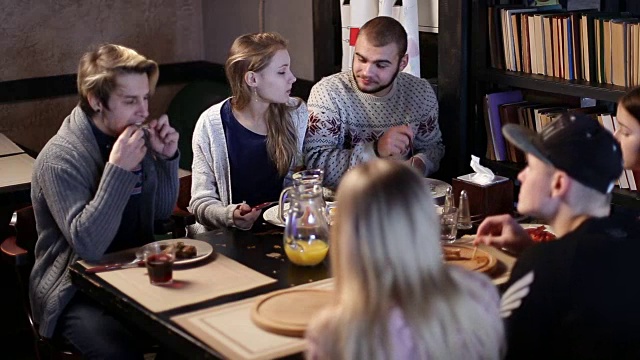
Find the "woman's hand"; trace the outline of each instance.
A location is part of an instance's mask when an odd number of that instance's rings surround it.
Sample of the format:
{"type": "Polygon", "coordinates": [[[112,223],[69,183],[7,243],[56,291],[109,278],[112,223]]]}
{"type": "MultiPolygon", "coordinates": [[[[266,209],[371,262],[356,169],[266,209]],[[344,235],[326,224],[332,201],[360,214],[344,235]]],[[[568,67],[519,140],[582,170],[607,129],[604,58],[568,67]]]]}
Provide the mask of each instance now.
{"type": "Polygon", "coordinates": [[[253,209],[245,203],[243,203],[238,205],[236,209],[233,212],[233,221],[236,227],[243,229],[247,229],[251,228],[261,213],[261,210],[257,210],[253,209]]]}

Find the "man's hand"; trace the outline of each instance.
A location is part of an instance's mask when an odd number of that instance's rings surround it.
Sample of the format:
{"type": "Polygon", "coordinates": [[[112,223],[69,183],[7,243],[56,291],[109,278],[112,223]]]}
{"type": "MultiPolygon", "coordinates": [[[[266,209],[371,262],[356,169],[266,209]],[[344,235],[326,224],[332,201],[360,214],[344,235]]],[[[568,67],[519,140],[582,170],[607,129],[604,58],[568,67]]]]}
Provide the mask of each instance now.
{"type": "Polygon", "coordinates": [[[518,254],[528,247],[534,244],[527,231],[520,226],[510,215],[499,215],[485,218],[478,228],[477,234],[474,240],[474,245],[482,244],[491,245],[500,248],[505,248],[510,251],[518,254]]]}
{"type": "Polygon", "coordinates": [[[420,157],[416,156],[412,156],[412,157],[405,161],[407,165],[417,170],[419,174],[424,174],[426,170],[426,166],[425,164],[420,157]]]}
{"type": "Polygon", "coordinates": [[[163,114],[159,119],[149,122],[148,130],[149,138],[149,142],[153,151],[164,159],[172,158],[176,154],[179,136],[178,132],[169,124],[168,116],[163,114]]]}
{"type": "Polygon", "coordinates": [[[109,157],[109,162],[131,172],[137,167],[145,156],[147,149],[144,139],[144,131],[134,124],[126,128],[120,135],[116,141],[109,157]]]}
{"type": "Polygon", "coordinates": [[[399,125],[401,126],[396,126],[389,129],[379,138],[377,145],[378,154],[383,158],[400,157],[406,154],[410,149],[414,135],[412,129],[406,125],[399,125]]]}
{"type": "Polygon", "coordinates": [[[233,212],[233,221],[236,227],[243,229],[247,229],[251,228],[259,216],[262,210],[255,210],[251,208],[247,203],[243,203],[238,205],[236,209],[233,212]]]}

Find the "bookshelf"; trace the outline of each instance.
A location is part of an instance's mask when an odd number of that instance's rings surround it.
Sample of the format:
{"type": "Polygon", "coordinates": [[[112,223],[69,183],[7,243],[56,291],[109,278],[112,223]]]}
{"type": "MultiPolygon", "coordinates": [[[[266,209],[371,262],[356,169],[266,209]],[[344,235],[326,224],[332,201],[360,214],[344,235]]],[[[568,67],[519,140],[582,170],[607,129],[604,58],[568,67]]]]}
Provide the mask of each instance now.
{"type": "Polygon", "coordinates": [[[595,83],[579,80],[566,80],[548,76],[488,68],[486,69],[478,70],[477,80],[487,83],[494,83],[517,88],[549,92],[579,97],[585,97],[612,102],[616,102],[618,98],[625,94],[627,88],[610,84],[595,83]]]}
{"type": "MultiPolygon", "coordinates": [[[[614,103],[627,91],[625,87],[578,80],[567,80],[549,76],[495,69],[488,64],[488,31],[487,0],[472,0],[467,14],[458,15],[457,27],[468,34],[468,38],[455,43],[441,43],[441,47],[463,46],[467,49],[469,58],[467,92],[458,104],[462,109],[456,115],[467,119],[464,125],[467,137],[459,137],[468,144],[464,149],[468,154],[462,155],[465,164],[471,153],[484,156],[486,149],[486,134],[482,103],[484,95],[498,89],[525,89],[599,100],[614,103]]],[[[640,192],[615,188],[612,201],[614,205],[640,210],[640,192]]],[[[601,11],[627,11],[640,16],[640,3],[636,0],[601,0],[601,11]]],[[[515,180],[523,165],[508,162],[490,161],[485,159],[481,162],[498,174],[515,180]]],[[[468,172],[465,167],[458,169],[459,173],[468,172]]],[[[453,20],[454,16],[450,16],[449,21],[453,20]]]]}

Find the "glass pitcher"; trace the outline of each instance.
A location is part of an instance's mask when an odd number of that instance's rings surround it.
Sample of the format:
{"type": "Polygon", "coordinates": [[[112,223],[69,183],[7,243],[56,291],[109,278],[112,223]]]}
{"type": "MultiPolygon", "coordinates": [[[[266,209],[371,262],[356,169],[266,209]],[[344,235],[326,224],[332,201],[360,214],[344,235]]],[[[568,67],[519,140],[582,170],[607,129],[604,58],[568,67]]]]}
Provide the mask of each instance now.
{"type": "Polygon", "coordinates": [[[295,187],[307,185],[318,185],[321,189],[321,197],[323,208],[326,206],[322,197],[322,185],[324,174],[323,170],[319,169],[309,169],[301,171],[292,174],[293,186],[285,188],[280,194],[279,203],[278,215],[283,223],[287,222],[285,219],[286,217],[285,204],[289,198],[289,194],[293,189],[295,187]]]}
{"type": "Polygon", "coordinates": [[[322,185],[305,183],[292,186],[289,192],[290,206],[285,216],[284,249],[287,256],[292,263],[302,266],[313,266],[322,262],[326,257],[329,247],[328,241],[329,231],[324,212],[324,201],[322,195],[322,185]]]}

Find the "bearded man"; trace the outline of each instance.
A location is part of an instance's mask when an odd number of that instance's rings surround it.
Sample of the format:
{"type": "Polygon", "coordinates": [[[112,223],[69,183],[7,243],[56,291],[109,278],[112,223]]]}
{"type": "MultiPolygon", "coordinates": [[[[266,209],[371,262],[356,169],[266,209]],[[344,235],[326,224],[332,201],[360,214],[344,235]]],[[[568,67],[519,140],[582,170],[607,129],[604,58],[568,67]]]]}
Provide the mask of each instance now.
{"type": "Polygon", "coordinates": [[[406,162],[420,173],[426,176],[436,171],[445,152],[438,121],[438,105],[436,96],[428,81],[402,72],[408,63],[406,31],[400,23],[393,18],[381,16],[374,18],[363,25],[356,40],[352,71],[345,71],[322,79],[312,88],[308,102],[309,121],[305,143],[305,157],[307,168],[322,168],[325,173],[324,186],[336,188],[342,176],[349,168],[376,158],[387,158],[406,162]]]}

